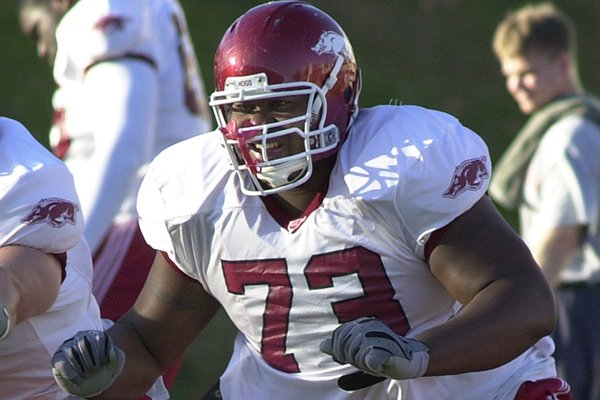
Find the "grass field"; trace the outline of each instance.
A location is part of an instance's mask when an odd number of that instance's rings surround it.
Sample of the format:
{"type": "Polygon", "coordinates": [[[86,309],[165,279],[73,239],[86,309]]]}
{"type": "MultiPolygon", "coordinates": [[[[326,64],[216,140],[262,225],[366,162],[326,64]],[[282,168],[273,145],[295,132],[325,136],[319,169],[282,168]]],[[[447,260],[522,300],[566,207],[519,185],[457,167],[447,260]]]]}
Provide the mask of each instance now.
{"type": "MultiPolygon", "coordinates": [[[[496,61],[490,49],[491,37],[496,24],[508,9],[521,5],[523,1],[437,0],[318,0],[313,3],[333,15],[344,27],[353,44],[356,57],[363,71],[362,106],[370,106],[393,101],[445,110],[457,116],[463,123],[476,131],[488,142],[493,162],[499,157],[524,119],[507,93],[496,61]]],[[[21,35],[18,28],[16,1],[0,1],[0,49],[2,61],[0,65],[0,115],[15,118],[26,124],[42,143],[47,143],[47,131],[51,116],[50,99],[53,87],[50,70],[44,62],[36,59],[35,46],[21,35]]],[[[233,333],[230,322],[220,314],[189,351],[184,369],[173,393],[173,400],[198,399],[216,380],[230,352],[233,333]]],[[[249,7],[261,2],[246,0],[180,0],[186,12],[207,88],[213,88],[212,56],[222,34],[231,21],[249,7]]],[[[600,93],[600,52],[597,47],[600,36],[600,3],[596,0],[563,0],[555,2],[573,17],[579,28],[580,62],[584,84],[591,92],[600,93]]],[[[514,226],[514,215],[506,214],[514,226]]]]}

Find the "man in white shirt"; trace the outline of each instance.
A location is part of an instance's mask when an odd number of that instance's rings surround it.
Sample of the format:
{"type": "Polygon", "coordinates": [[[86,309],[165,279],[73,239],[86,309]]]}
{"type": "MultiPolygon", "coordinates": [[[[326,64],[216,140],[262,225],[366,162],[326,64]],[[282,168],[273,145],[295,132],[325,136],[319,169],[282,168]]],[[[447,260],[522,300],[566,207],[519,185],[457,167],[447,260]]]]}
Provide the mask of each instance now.
{"type": "Polygon", "coordinates": [[[559,373],[572,385],[574,399],[595,400],[600,398],[600,336],[597,332],[600,321],[600,156],[600,100],[585,92],[579,76],[575,26],[569,17],[550,3],[536,5],[529,4],[509,14],[498,26],[494,39],[494,49],[506,80],[506,86],[522,112],[530,117],[496,167],[490,186],[491,197],[508,209],[518,209],[522,235],[555,292],[558,309],[558,324],[553,336],[556,343],[555,356],[559,373]]]}

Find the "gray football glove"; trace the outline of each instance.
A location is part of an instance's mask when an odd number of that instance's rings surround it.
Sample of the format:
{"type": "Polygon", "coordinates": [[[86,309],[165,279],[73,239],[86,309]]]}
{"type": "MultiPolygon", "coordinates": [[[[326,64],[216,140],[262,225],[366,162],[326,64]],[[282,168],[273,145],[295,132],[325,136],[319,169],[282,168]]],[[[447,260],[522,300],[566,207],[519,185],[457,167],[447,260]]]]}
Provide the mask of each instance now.
{"type": "Polygon", "coordinates": [[[59,386],[69,394],[85,398],[97,395],[108,389],[116,378],[121,372],[125,362],[125,355],[121,349],[114,345],[109,335],[103,331],[90,330],[79,332],[70,339],[66,340],[57,350],[52,357],[52,369],[54,377],[59,386]]]}
{"type": "Polygon", "coordinates": [[[361,374],[351,374],[341,378],[338,382],[343,389],[353,390],[373,384],[382,380],[374,377],[398,379],[397,380],[416,378],[424,375],[429,362],[428,348],[420,341],[399,336],[381,321],[375,318],[364,317],[343,324],[334,330],[331,339],[324,340],[319,347],[321,351],[332,356],[335,361],[341,364],[348,363],[371,375],[376,376],[367,379],[358,379],[361,374]],[[366,383],[360,383],[361,380],[366,383]],[[345,377],[353,377],[349,379],[345,377]]]}

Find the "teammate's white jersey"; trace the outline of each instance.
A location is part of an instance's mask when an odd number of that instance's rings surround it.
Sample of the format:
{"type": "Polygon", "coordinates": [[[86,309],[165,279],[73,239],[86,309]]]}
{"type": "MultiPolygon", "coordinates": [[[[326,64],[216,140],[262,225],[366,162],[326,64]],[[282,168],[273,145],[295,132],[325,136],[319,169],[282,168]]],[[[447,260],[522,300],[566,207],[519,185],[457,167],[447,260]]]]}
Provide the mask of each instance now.
{"type": "Polygon", "coordinates": [[[71,175],[63,163],[49,153],[42,145],[38,143],[20,123],[6,118],[0,118],[0,209],[2,213],[0,220],[0,246],[19,245],[36,248],[48,253],[67,253],[66,274],[55,303],[44,313],[21,322],[12,328],[11,333],[0,342],[0,398],[8,400],[63,399],[67,396],[55,383],[51,370],[51,356],[64,340],[68,339],[80,330],[102,328],[98,306],[91,294],[92,276],[92,262],[87,244],[82,240],[83,228],[83,219],[71,175]]]}
{"type": "Polygon", "coordinates": [[[357,371],[353,366],[338,364],[319,350],[319,345],[340,323],[364,316],[378,316],[399,334],[410,337],[453,318],[455,301],[431,273],[424,259],[424,246],[431,232],[442,227],[473,206],[486,192],[491,171],[488,149],[480,138],[449,115],[412,106],[383,106],[361,111],[341,149],[321,204],[298,220],[286,222],[267,211],[268,199],[241,194],[239,178],[231,169],[218,131],[171,147],[154,160],[141,187],[138,203],[141,229],[150,245],[167,253],[183,272],[198,281],[220,302],[239,331],[231,361],[220,381],[223,397],[227,399],[382,399],[438,400],[443,399],[512,399],[522,380],[554,375],[551,347],[542,352],[533,349],[503,367],[486,372],[402,381],[387,381],[353,393],[343,392],[335,381],[342,375],[357,371]],[[533,362],[540,364],[535,373],[524,372],[533,362]]]}
{"type": "Polygon", "coordinates": [[[177,0],[79,0],[61,20],[56,33],[58,48],[54,69],[54,77],[58,87],[52,101],[55,111],[54,125],[51,132],[51,143],[57,154],[61,155],[73,174],[86,223],[85,235],[94,253],[112,221],[135,219],[135,201],[140,182],[148,162],[161,150],[176,142],[210,130],[210,116],[193,46],[189,36],[184,15],[177,0]]]}

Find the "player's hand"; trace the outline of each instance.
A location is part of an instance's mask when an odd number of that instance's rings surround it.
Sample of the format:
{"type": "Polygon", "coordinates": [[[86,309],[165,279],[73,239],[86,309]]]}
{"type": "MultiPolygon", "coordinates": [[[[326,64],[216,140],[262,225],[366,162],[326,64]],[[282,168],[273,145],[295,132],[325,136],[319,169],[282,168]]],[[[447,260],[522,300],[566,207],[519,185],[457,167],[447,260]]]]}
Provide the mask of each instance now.
{"type": "Polygon", "coordinates": [[[69,394],[85,398],[97,395],[108,389],[121,372],[125,361],[125,355],[121,349],[114,345],[109,335],[103,331],[89,330],[79,332],[73,337],[64,342],[57,350],[52,357],[52,369],[54,377],[59,386],[69,394]]]}
{"type": "MultiPolygon", "coordinates": [[[[331,339],[324,340],[319,347],[321,351],[332,356],[335,361],[342,364],[348,363],[371,375],[401,380],[423,376],[427,368],[429,361],[428,349],[424,343],[414,339],[405,338],[396,334],[386,325],[381,321],[375,318],[368,318],[364,317],[343,324],[334,330],[331,339]]],[[[370,384],[376,383],[382,379],[374,379],[370,384]]],[[[345,381],[342,376],[341,381],[345,381]]]]}

